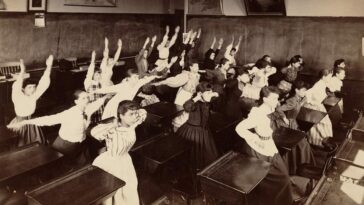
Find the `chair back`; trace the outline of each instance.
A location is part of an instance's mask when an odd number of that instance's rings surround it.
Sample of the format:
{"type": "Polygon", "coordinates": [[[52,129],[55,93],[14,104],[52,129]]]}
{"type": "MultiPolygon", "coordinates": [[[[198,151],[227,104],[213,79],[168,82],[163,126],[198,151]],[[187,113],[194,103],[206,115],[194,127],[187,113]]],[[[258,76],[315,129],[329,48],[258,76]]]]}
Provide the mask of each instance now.
{"type": "Polygon", "coordinates": [[[17,73],[21,72],[20,71],[20,62],[7,62],[3,63],[0,63],[0,75],[9,75],[17,73]]]}

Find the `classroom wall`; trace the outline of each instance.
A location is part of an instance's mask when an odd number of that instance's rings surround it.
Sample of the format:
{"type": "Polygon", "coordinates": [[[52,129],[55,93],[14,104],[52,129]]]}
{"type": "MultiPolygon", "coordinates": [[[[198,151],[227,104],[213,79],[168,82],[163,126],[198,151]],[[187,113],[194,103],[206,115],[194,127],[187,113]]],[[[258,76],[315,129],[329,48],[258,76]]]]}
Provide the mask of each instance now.
{"type": "MultiPolygon", "coordinates": [[[[214,36],[218,38],[225,37],[225,46],[233,34],[236,40],[240,34],[243,36],[243,41],[237,56],[238,61],[242,64],[254,62],[259,58],[265,54],[271,55],[277,66],[281,66],[294,55],[300,54],[304,57],[306,64],[306,68],[309,72],[314,73],[323,68],[331,68],[335,59],[342,58],[346,59],[349,67],[348,78],[353,79],[364,80],[364,58],[361,51],[362,41],[364,34],[364,18],[346,18],[300,17],[208,17],[190,16],[188,19],[188,28],[196,28],[201,27],[203,32],[201,45],[199,48],[200,57],[208,49],[214,36]]],[[[218,56],[219,60],[222,57],[218,56]]]]}
{"type": "Polygon", "coordinates": [[[159,40],[166,24],[171,24],[174,17],[167,15],[150,15],[102,14],[46,14],[46,28],[34,28],[34,14],[16,13],[8,14],[2,13],[0,17],[0,48],[0,62],[14,61],[23,58],[26,64],[43,64],[47,56],[51,53],[57,58],[72,57],[89,57],[92,50],[96,50],[98,58],[101,58],[105,36],[109,38],[111,55],[116,49],[117,38],[121,38],[123,41],[122,56],[131,55],[136,54],[144,42],[144,40],[147,36],[158,35],[159,40]]]}
{"type": "MultiPolygon", "coordinates": [[[[346,17],[364,17],[364,0],[285,0],[286,14],[288,16],[323,16],[346,17]]],[[[244,4],[244,0],[222,0],[223,10],[223,14],[227,16],[246,16],[246,9],[244,4]]]]}

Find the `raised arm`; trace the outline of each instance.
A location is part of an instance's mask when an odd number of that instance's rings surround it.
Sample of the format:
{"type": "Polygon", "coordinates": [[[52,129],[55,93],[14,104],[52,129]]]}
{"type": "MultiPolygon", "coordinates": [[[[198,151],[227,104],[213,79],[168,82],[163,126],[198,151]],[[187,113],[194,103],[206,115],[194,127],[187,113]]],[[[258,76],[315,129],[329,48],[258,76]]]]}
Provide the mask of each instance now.
{"type": "Polygon", "coordinates": [[[233,48],[234,36],[232,37],[232,41],[226,48],[224,56],[226,57],[227,55],[229,58],[231,50],[233,48]]]}
{"type": "Polygon", "coordinates": [[[113,61],[114,61],[114,64],[118,62],[121,52],[122,46],[122,40],[120,39],[118,39],[117,48],[118,46],[116,53],[115,53],[113,61]]]}
{"type": "Polygon", "coordinates": [[[169,28],[168,24],[166,27],[166,32],[164,36],[163,37],[162,42],[158,45],[157,49],[159,50],[161,48],[165,47],[166,44],[168,40],[169,28]]]}
{"type": "Polygon", "coordinates": [[[31,119],[22,121],[20,122],[7,125],[8,128],[18,128],[28,124],[32,125],[43,126],[53,126],[51,125],[61,124],[63,120],[73,120],[68,118],[66,112],[68,111],[63,111],[63,112],[48,116],[45,116],[31,119]]]}
{"type": "Polygon", "coordinates": [[[180,28],[178,25],[175,29],[175,32],[171,39],[169,44],[168,47],[171,48],[175,43],[179,33],[180,29],[180,28]]]}
{"type": "Polygon", "coordinates": [[[215,55],[216,57],[219,53],[222,47],[224,41],[223,38],[220,38],[219,40],[217,49],[215,51],[215,55]]]}
{"type": "Polygon", "coordinates": [[[235,46],[234,49],[235,47],[237,53],[239,50],[242,39],[242,36],[239,36],[239,38],[238,42],[235,46]]]}
{"type": "Polygon", "coordinates": [[[213,49],[215,45],[216,41],[216,37],[214,37],[212,43],[210,47],[210,49],[213,49]]]}
{"type": "Polygon", "coordinates": [[[40,98],[43,93],[47,90],[50,84],[50,75],[52,67],[53,61],[53,55],[51,55],[47,58],[46,63],[46,68],[39,82],[35,92],[34,94],[36,98],[36,99],[40,98]]]}
{"type": "Polygon", "coordinates": [[[12,88],[12,97],[13,103],[16,98],[16,96],[20,95],[22,92],[22,88],[24,79],[25,69],[26,69],[24,63],[22,59],[20,59],[20,72],[15,82],[13,83],[12,88]]]}
{"type": "Polygon", "coordinates": [[[87,92],[88,89],[91,85],[92,80],[94,73],[95,68],[95,64],[96,52],[94,51],[92,52],[91,61],[87,71],[86,77],[84,81],[84,88],[87,92]]]}
{"type": "Polygon", "coordinates": [[[178,56],[175,56],[171,58],[170,62],[167,66],[168,69],[172,67],[171,66],[175,63],[176,63],[177,59],[178,61],[178,56]]]}
{"type": "Polygon", "coordinates": [[[189,29],[189,32],[187,34],[185,39],[183,39],[183,44],[188,44],[188,43],[193,32],[192,28],[190,31],[189,29]]]}
{"type": "Polygon", "coordinates": [[[144,50],[145,52],[146,47],[150,40],[150,39],[151,38],[147,37],[142,48],[139,52],[137,56],[136,55],[136,60],[139,61],[140,61],[143,56],[144,50]]]}
{"type": "Polygon", "coordinates": [[[108,40],[106,37],[104,41],[105,47],[103,53],[103,58],[101,63],[100,68],[102,72],[106,69],[107,63],[109,56],[108,41],[108,40]]]}
{"type": "Polygon", "coordinates": [[[150,46],[148,50],[148,54],[147,57],[149,57],[151,53],[152,52],[155,45],[155,44],[157,37],[155,34],[152,38],[152,40],[150,46]]]}

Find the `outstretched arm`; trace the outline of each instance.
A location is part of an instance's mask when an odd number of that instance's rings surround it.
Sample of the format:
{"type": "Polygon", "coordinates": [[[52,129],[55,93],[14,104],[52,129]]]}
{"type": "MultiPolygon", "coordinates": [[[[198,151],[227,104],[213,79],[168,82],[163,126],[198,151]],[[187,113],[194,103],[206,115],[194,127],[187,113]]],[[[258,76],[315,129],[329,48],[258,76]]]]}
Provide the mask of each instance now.
{"type": "Polygon", "coordinates": [[[34,94],[36,98],[36,99],[40,98],[43,93],[47,90],[50,84],[50,75],[52,67],[53,61],[53,55],[51,55],[47,58],[46,63],[46,68],[39,82],[35,92],[34,94]]]}
{"type": "Polygon", "coordinates": [[[87,71],[86,77],[84,81],[84,87],[87,92],[88,89],[91,85],[92,79],[94,74],[95,64],[96,52],[94,51],[92,52],[91,61],[87,71]]]}
{"type": "Polygon", "coordinates": [[[149,43],[150,39],[151,38],[147,37],[142,48],[139,52],[140,53],[136,56],[136,60],[139,61],[140,61],[142,57],[148,43],[149,43]]]}
{"type": "Polygon", "coordinates": [[[148,56],[147,56],[148,58],[153,50],[157,37],[155,34],[152,38],[151,44],[148,50],[148,56]]]}
{"type": "Polygon", "coordinates": [[[156,86],[162,85],[166,85],[170,87],[176,88],[180,87],[184,85],[188,82],[189,78],[188,79],[188,74],[184,73],[182,73],[172,77],[170,77],[162,81],[153,84],[156,86]]]}

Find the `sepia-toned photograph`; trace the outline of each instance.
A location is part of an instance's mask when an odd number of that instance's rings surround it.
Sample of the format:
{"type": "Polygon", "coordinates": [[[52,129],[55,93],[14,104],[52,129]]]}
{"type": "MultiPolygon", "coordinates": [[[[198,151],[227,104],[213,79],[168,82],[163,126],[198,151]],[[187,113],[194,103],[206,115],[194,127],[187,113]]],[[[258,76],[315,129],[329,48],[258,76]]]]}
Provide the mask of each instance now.
{"type": "Polygon", "coordinates": [[[364,205],[364,12],[363,0],[289,0],[67,0],[0,0],[0,205],[364,205]]]}

